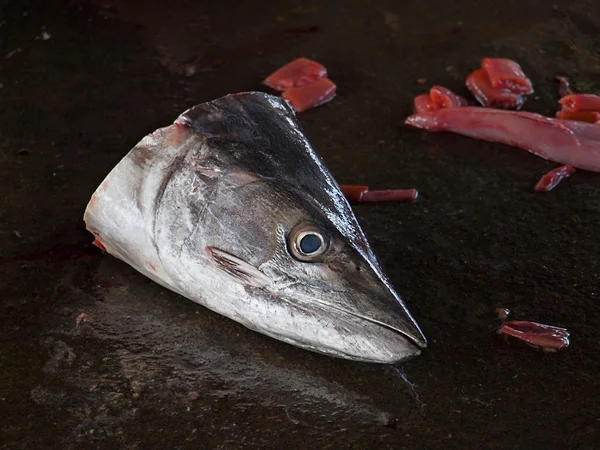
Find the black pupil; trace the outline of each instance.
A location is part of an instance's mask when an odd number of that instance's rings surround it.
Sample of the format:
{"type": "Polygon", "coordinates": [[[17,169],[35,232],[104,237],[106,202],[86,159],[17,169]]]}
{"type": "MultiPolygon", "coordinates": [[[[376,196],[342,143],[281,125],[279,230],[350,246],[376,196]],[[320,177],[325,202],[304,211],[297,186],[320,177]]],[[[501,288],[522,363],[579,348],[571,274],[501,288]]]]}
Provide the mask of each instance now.
{"type": "Polygon", "coordinates": [[[317,235],[313,234],[307,234],[301,238],[299,245],[301,251],[305,254],[311,254],[317,251],[321,246],[321,241],[317,235]]]}

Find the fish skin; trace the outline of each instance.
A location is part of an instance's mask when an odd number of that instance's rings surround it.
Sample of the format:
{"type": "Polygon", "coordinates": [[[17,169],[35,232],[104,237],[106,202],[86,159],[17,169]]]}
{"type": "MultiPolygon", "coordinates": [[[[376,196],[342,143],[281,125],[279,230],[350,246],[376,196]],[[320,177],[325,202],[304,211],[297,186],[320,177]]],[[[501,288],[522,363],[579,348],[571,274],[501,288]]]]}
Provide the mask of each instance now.
{"type": "Polygon", "coordinates": [[[229,95],[191,108],[179,116],[173,125],[157,130],[140,141],[113,169],[92,196],[84,215],[87,229],[96,234],[108,253],[122,260],[164,287],[263,334],[312,351],[356,361],[392,363],[415,357],[427,344],[426,339],[382,269],[339,186],[300,130],[293,111],[281,98],[258,92],[229,95]],[[299,261],[291,255],[287,238],[289,232],[304,223],[310,224],[329,237],[329,249],[314,262],[299,261]]]}

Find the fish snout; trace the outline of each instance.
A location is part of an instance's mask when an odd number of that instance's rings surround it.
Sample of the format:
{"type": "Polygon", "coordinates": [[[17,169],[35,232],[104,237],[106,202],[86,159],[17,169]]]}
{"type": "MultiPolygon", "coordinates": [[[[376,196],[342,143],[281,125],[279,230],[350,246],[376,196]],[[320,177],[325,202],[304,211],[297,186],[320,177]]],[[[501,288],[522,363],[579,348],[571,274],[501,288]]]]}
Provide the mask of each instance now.
{"type": "Polygon", "coordinates": [[[364,270],[346,280],[351,286],[349,297],[345,309],[350,313],[380,327],[381,330],[390,330],[402,336],[409,346],[414,347],[414,351],[418,354],[420,349],[428,347],[427,340],[419,326],[402,299],[383,275],[372,271],[364,270]]]}
{"type": "Polygon", "coordinates": [[[397,333],[404,337],[417,350],[426,348],[428,344],[427,340],[419,326],[398,294],[392,288],[385,286],[378,292],[364,297],[359,301],[355,302],[355,307],[353,313],[370,322],[397,333]]]}

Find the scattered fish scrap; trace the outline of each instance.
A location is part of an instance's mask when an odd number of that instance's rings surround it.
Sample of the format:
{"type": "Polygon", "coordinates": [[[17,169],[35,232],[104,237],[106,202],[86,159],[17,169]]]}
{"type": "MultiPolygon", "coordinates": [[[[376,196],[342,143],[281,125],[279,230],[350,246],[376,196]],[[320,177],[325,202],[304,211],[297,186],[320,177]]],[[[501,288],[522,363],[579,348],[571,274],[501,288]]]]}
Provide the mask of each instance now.
{"type": "Polygon", "coordinates": [[[542,177],[535,187],[535,190],[539,192],[546,192],[551,190],[559,184],[563,180],[568,177],[575,172],[575,168],[571,165],[565,165],[550,171],[542,177]]]}
{"type": "Polygon", "coordinates": [[[386,201],[413,201],[417,199],[419,194],[416,189],[372,190],[374,191],[369,190],[368,186],[356,185],[340,185],[340,188],[345,197],[351,202],[360,203],[379,202],[386,201]]]}
{"type": "Polygon", "coordinates": [[[503,58],[483,58],[481,67],[470,74],[466,80],[466,86],[476,99],[482,106],[487,107],[506,109],[520,109],[525,101],[525,95],[533,93],[532,83],[526,76],[518,63],[509,59],[503,58]]]}
{"type": "Polygon", "coordinates": [[[570,334],[567,329],[539,323],[528,321],[506,321],[501,326],[498,332],[501,334],[517,338],[535,347],[540,348],[545,351],[554,352],[568,347],[570,343],[569,339],[570,334]]]}
{"type": "Polygon", "coordinates": [[[468,101],[464,98],[454,93],[446,87],[435,85],[430,90],[428,94],[423,94],[414,98],[414,109],[416,113],[419,113],[435,111],[442,108],[468,106],[468,101]]]}
{"type": "Polygon", "coordinates": [[[505,58],[491,58],[487,57],[482,59],[482,67],[489,78],[491,84],[494,89],[506,89],[511,92],[523,95],[528,95],[534,93],[532,83],[527,77],[519,64],[512,60],[505,58]]]}
{"type": "Polygon", "coordinates": [[[263,84],[277,91],[282,91],[281,95],[293,108],[297,112],[302,112],[323,104],[335,98],[336,86],[331,80],[327,78],[328,73],[326,67],[319,63],[303,57],[294,60],[277,70],[263,80],[263,84]]]}
{"type": "Polygon", "coordinates": [[[263,82],[263,84],[277,91],[284,91],[291,88],[298,88],[306,85],[323,78],[327,77],[327,71],[326,67],[319,63],[306,58],[301,57],[296,59],[277,70],[267,77],[263,82]]]}
{"type": "Polygon", "coordinates": [[[454,93],[449,89],[443,86],[435,85],[430,90],[429,94],[434,104],[440,108],[455,107],[468,106],[468,101],[463,97],[454,93]]]}
{"type": "Polygon", "coordinates": [[[561,109],[556,114],[557,118],[568,120],[583,121],[600,125],[600,96],[593,94],[578,94],[573,92],[570,88],[569,82],[565,77],[557,76],[556,78],[559,83],[559,102],[561,109]]]}
{"type": "Polygon", "coordinates": [[[282,94],[283,98],[290,103],[296,112],[302,112],[321,105],[331,100],[335,96],[336,86],[332,81],[327,78],[323,78],[312,83],[300,87],[296,87],[285,90],[282,94]]]}
{"type": "Polygon", "coordinates": [[[600,112],[600,96],[592,94],[571,94],[560,98],[559,103],[563,112],[600,112]]]}
{"type": "MultiPolygon", "coordinates": [[[[477,139],[519,147],[545,159],[564,165],[545,174],[534,188],[539,192],[550,191],[577,169],[600,172],[600,96],[591,94],[573,94],[565,77],[558,77],[561,110],[556,113],[556,119],[528,112],[508,110],[520,109],[524,102],[525,96],[533,93],[533,85],[517,62],[504,58],[483,58],[481,67],[467,76],[466,85],[475,98],[483,107],[468,106],[466,101],[434,101],[433,87],[429,94],[421,94],[414,99],[414,114],[405,119],[405,124],[433,132],[447,131],[477,139]]],[[[453,94],[446,88],[436,87],[436,92],[444,92],[447,100],[453,94]]]]}

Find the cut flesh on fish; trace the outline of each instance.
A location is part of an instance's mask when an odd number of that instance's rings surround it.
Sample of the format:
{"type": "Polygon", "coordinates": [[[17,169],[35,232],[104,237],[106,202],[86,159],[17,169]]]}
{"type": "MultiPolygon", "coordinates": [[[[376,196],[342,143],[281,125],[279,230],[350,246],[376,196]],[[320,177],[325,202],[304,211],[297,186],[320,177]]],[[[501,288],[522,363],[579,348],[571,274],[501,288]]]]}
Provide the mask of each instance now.
{"type": "Polygon", "coordinates": [[[113,169],[92,196],[84,215],[87,228],[110,254],[126,262],[143,274],[165,287],[263,334],[312,351],[353,360],[382,363],[392,363],[415,357],[426,344],[425,337],[384,273],[340,188],[300,130],[293,111],[282,98],[256,92],[226,96],[188,109],[171,125],[156,131],[142,139],[113,169]]]}

